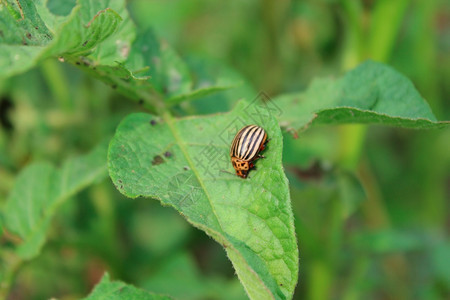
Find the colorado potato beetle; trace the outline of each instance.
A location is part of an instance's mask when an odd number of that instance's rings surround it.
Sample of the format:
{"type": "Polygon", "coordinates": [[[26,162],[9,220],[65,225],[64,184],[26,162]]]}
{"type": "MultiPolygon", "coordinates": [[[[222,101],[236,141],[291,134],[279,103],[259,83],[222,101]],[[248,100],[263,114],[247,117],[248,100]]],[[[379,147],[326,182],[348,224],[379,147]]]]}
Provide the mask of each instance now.
{"type": "Polygon", "coordinates": [[[266,132],[263,128],[256,125],[248,125],[239,130],[234,138],[231,145],[230,152],[231,161],[237,175],[243,178],[247,178],[249,172],[254,166],[254,162],[259,158],[264,158],[264,156],[258,154],[265,149],[265,145],[268,141],[266,132]]]}

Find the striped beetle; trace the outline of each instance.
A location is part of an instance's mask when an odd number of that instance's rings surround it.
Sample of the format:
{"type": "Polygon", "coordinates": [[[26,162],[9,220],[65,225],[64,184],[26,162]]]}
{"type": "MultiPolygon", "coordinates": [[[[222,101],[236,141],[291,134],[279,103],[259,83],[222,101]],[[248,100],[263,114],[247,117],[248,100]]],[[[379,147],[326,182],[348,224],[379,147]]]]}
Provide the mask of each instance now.
{"type": "Polygon", "coordinates": [[[231,161],[237,175],[243,178],[247,178],[250,169],[254,168],[254,162],[259,158],[265,158],[258,153],[265,149],[265,144],[268,142],[266,133],[264,129],[256,125],[247,125],[238,131],[232,142],[230,150],[231,161]]]}

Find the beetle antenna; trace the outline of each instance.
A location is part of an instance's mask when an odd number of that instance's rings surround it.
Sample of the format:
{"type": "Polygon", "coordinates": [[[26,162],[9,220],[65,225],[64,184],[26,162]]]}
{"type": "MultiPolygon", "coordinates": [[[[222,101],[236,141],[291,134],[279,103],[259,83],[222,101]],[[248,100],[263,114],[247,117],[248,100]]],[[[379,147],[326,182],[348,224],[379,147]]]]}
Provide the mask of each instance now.
{"type": "Polygon", "coordinates": [[[224,170],[220,170],[220,172],[222,172],[234,175],[234,174],[228,171],[224,170]]]}

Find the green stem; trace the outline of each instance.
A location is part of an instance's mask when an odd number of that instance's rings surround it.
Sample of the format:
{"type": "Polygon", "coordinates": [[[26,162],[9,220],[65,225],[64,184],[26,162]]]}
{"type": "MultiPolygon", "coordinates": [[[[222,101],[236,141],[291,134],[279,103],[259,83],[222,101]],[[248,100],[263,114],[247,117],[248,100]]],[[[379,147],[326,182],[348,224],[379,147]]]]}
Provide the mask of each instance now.
{"type": "Polygon", "coordinates": [[[66,77],[59,62],[54,59],[48,59],[41,64],[41,70],[44,77],[53,97],[60,106],[64,111],[71,111],[73,108],[73,102],[71,98],[69,85],[66,77]]]}
{"type": "Polygon", "coordinates": [[[344,21],[346,22],[346,28],[347,30],[344,42],[344,48],[342,60],[342,70],[348,70],[356,66],[360,62],[363,55],[363,35],[364,33],[361,18],[363,14],[361,3],[359,1],[347,0],[341,0],[341,4],[345,15],[344,21]]]}
{"type": "Polygon", "coordinates": [[[281,59],[280,46],[282,43],[280,40],[282,23],[286,18],[286,14],[289,7],[289,1],[277,0],[262,0],[261,9],[262,7],[262,20],[264,28],[264,42],[265,42],[263,63],[266,70],[270,70],[270,76],[264,76],[261,83],[265,90],[270,94],[276,93],[283,81],[283,67],[281,59]]]}
{"type": "Polygon", "coordinates": [[[6,300],[10,290],[10,289],[16,274],[23,262],[20,258],[13,254],[5,251],[3,251],[0,256],[1,256],[2,264],[4,264],[4,268],[5,268],[0,276],[1,281],[0,284],[0,300],[6,300]]]}
{"type": "MultiPolygon", "coordinates": [[[[346,48],[343,54],[343,69],[346,70],[352,68],[363,60],[368,56],[372,59],[384,62],[388,60],[390,55],[399,31],[400,25],[410,0],[400,0],[396,1],[384,0],[377,1],[374,10],[371,15],[371,21],[369,35],[364,34],[364,25],[360,17],[363,13],[362,7],[354,1],[348,0],[342,0],[341,5],[345,13],[345,18],[347,22],[346,48]]],[[[339,161],[344,168],[356,169],[360,159],[367,131],[367,125],[348,125],[340,127],[340,134],[341,142],[338,154],[339,161]]]]}
{"type": "Polygon", "coordinates": [[[441,78],[446,77],[438,73],[437,65],[439,60],[437,56],[437,36],[434,21],[436,15],[439,9],[438,5],[438,1],[415,1],[415,8],[412,16],[410,20],[409,45],[411,53],[410,61],[414,61],[414,70],[413,77],[417,83],[419,89],[431,107],[438,120],[444,118],[443,112],[445,111],[439,93],[441,78]]]}
{"type": "Polygon", "coordinates": [[[339,127],[339,132],[340,140],[339,147],[337,153],[338,157],[337,158],[339,163],[341,167],[351,170],[355,170],[359,164],[367,132],[367,125],[355,124],[350,124],[348,125],[343,125],[339,127]]]}
{"type": "MultiPolygon", "coordinates": [[[[358,171],[358,177],[366,193],[367,197],[366,201],[362,202],[361,208],[367,228],[375,230],[386,229],[391,228],[391,223],[382,199],[381,192],[379,188],[375,177],[367,162],[362,162],[358,171]]],[[[408,295],[409,291],[403,283],[408,282],[408,266],[407,262],[403,256],[399,254],[394,254],[383,257],[382,266],[386,275],[388,282],[392,283],[389,287],[396,299],[409,299],[408,295]]]]}
{"type": "Polygon", "coordinates": [[[347,285],[347,287],[343,294],[342,299],[347,300],[355,300],[364,298],[362,295],[362,287],[366,279],[366,275],[370,265],[370,259],[366,256],[362,256],[357,258],[355,263],[352,264],[352,268],[347,285]]]}
{"type": "Polygon", "coordinates": [[[375,6],[371,15],[371,22],[367,43],[366,53],[368,57],[377,61],[385,62],[389,60],[393,48],[402,22],[407,8],[409,4],[410,0],[398,0],[394,1],[390,0],[379,0],[375,2],[375,6]]]}
{"type": "MultiPolygon", "coordinates": [[[[342,69],[347,70],[352,69],[362,61],[364,53],[364,28],[361,16],[363,15],[363,9],[361,5],[358,1],[346,0],[341,0],[341,4],[344,14],[344,20],[346,23],[346,33],[344,49],[342,59],[342,69]]],[[[337,152],[339,164],[343,167],[350,170],[354,170],[356,169],[360,159],[367,131],[367,125],[357,124],[351,124],[349,125],[344,125],[339,127],[340,142],[338,151],[337,152]]]]}
{"type": "Polygon", "coordinates": [[[331,272],[327,264],[322,260],[316,260],[311,263],[310,276],[310,288],[308,292],[308,299],[330,299],[330,293],[333,281],[332,279],[331,272]]]}
{"type": "Polygon", "coordinates": [[[390,227],[390,221],[382,200],[381,192],[378,186],[377,181],[371,170],[368,162],[364,160],[360,165],[357,171],[357,176],[363,187],[366,194],[367,199],[361,203],[361,208],[367,227],[371,229],[375,229],[386,228],[390,227]]]}

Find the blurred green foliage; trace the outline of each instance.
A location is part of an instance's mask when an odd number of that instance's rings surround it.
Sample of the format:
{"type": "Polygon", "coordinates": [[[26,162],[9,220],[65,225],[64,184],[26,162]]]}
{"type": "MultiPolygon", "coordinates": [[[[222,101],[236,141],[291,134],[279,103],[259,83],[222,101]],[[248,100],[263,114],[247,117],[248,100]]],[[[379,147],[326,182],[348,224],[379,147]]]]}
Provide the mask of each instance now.
{"type": "MultiPolygon", "coordinates": [[[[364,125],[342,125],[337,127],[317,127],[300,134],[298,140],[285,133],[283,159],[289,182],[300,254],[300,274],[294,299],[442,299],[450,296],[450,189],[450,130],[419,131],[364,125]]],[[[314,77],[329,75],[337,76],[368,58],[389,64],[411,79],[439,120],[450,120],[450,55],[450,8],[447,0],[386,0],[370,1],[334,0],[272,1],[268,0],[215,2],[203,0],[185,1],[129,0],[128,9],[138,28],[151,28],[197,69],[214,68],[212,63],[201,66],[201,61],[219,61],[218,67],[249,84],[217,94],[215,103],[210,96],[176,107],[180,116],[230,110],[230,103],[240,97],[252,98],[262,89],[273,97],[282,93],[303,91],[314,77]]],[[[112,276],[156,293],[168,294],[178,299],[246,299],[245,295],[222,248],[200,231],[192,228],[177,212],[154,201],[124,199],[107,178],[73,196],[73,201],[65,202],[51,224],[49,241],[37,259],[19,266],[9,251],[18,240],[7,232],[1,238],[2,270],[12,267],[17,275],[13,281],[8,299],[76,299],[85,297],[107,269],[112,276]]],[[[31,162],[48,161],[60,167],[68,158],[90,152],[101,140],[112,135],[119,122],[131,112],[146,111],[140,104],[127,101],[112,89],[70,65],[48,60],[32,70],[0,82],[0,203],[3,207],[19,172],[31,162]]],[[[48,8],[55,13],[67,16],[76,1],[48,0],[48,8]]],[[[3,276],[2,284],[13,279],[3,276]]]]}

